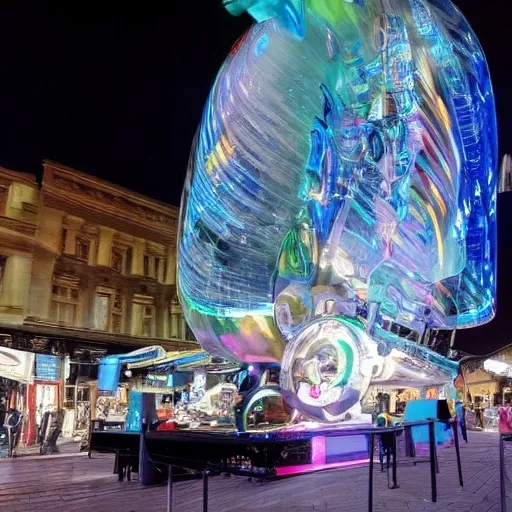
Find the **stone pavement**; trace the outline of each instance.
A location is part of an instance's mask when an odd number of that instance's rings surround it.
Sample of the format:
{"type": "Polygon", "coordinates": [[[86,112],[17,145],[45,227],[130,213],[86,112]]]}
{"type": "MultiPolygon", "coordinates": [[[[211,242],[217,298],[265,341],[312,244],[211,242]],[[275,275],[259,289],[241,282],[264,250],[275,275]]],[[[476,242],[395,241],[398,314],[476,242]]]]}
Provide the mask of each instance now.
{"type": "MultiPolygon", "coordinates": [[[[165,512],[166,489],[162,486],[143,487],[136,481],[119,483],[113,472],[113,457],[97,455],[91,460],[86,457],[67,457],[57,458],[45,457],[4,461],[0,462],[0,512],[165,512]]],[[[375,478],[375,511],[414,512],[454,511],[471,512],[499,512],[499,476],[498,435],[491,433],[470,433],[469,444],[462,443],[461,450],[465,486],[462,490],[458,483],[454,448],[439,450],[438,503],[430,503],[430,471],[428,462],[414,466],[401,457],[398,472],[400,490],[387,490],[387,477],[376,469],[375,478]]],[[[241,478],[214,477],[210,479],[210,511],[215,512],[275,512],[295,512],[332,511],[363,512],[367,510],[367,468],[352,468],[324,472],[260,484],[241,478]]],[[[176,483],[174,487],[174,512],[199,512],[202,508],[201,480],[190,480],[176,483]]]]}

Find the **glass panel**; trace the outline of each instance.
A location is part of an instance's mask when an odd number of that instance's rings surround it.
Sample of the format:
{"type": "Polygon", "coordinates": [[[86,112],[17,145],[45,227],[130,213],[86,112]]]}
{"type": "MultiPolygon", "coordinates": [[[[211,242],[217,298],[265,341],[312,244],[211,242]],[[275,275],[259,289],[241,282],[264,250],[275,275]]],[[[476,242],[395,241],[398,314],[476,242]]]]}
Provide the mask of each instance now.
{"type": "Polygon", "coordinates": [[[108,330],[109,320],[109,308],[110,296],[106,294],[98,294],[96,297],[95,309],[95,313],[94,324],[96,329],[104,330],[108,330]]]}
{"type": "Polygon", "coordinates": [[[117,333],[121,333],[122,329],[122,316],[118,314],[114,314],[112,318],[112,332],[117,333]]]}
{"type": "Polygon", "coordinates": [[[160,262],[160,258],[155,258],[154,271],[154,276],[157,280],[159,278],[160,262]]]}
{"type": "Polygon", "coordinates": [[[60,306],[62,310],[62,306],[64,306],[64,316],[63,321],[67,323],[73,324],[75,320],[75,305],[71,304],[65,304],[60,306]]]}
{"type": "Polygon", "coordinates": [[[145,255],[143,261],[143,266],[144,276],[149,276],[149,256],[145,255]]]}
{"type": "Polygon", "coordinates": [[[143,319],[142,330],[142,336],[147,337],[151,337],[152,335],[152,318],[145,318],[143,319]]]}

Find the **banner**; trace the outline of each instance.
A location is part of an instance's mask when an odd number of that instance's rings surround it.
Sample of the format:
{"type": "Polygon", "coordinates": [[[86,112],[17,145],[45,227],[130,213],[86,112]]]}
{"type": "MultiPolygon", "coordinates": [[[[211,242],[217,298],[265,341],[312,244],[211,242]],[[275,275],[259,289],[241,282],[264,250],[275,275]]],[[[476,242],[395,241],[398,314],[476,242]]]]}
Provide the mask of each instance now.
{"type": "Polygon", "coordinates": [[[33,374],[35,359],[35,354],[2,347],[0,347],[0,377],[6,378],[26,384],[33,384],[33,374]]]}
{"type": "Polygon", "coordinates": [[[36,363],[36,379],[50,381],[59,381],[60,377],[60,358],[56,356],[51,355],[47,355],[37,354],[35,359],[36,363]]]}

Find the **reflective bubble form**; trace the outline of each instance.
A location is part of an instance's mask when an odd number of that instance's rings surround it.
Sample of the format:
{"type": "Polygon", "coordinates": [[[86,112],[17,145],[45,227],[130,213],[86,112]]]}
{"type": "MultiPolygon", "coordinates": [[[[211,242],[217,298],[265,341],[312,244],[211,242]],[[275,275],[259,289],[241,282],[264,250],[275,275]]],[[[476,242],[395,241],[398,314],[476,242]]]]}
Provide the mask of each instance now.
{"type": "Polygon", "coordinates": [[[463,16],[449,0],[225,0],[226,8],[234,14],[249,12],[257,22],[235,46],[220,71],[208,99],[192,151],[182,205],[179,250],[179,294],[187,319],[197,338],[208,352],[249,362],[281,362],[281,386],[289,401],[310,418],[336,422],[344,412],[352,410],[371,382],[432,383],[449,381],[455,370],[454,364],[419,344],[431,330],[472,327],[491,320],[495,314],[497,141],[494,100],[486,62],[476,38],[463,16]]]}

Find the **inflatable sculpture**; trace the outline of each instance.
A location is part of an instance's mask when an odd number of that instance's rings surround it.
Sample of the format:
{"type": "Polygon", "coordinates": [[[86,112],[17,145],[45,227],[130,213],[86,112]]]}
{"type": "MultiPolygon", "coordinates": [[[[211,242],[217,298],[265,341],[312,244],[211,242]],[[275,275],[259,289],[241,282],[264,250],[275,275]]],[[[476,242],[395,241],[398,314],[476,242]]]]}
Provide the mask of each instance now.
{"type": "Polygon", "coordinates": [[[188,323],[205,350],[221,357],[234,358],[249,364],[278,363],[281,369],[279,391],[290,407],[319,422],[337,422],[356,409],[370,385],[423,386],[451,382],[458,366],[432,343],[432,333],[472,327],[490,321],[495,314],[496,230],[496,131],[494,99],[485,58],[472,30],[456,7],[448,0],[225,0],[225,7],[233,14],[249,13],[257,22],[233,48],[214,83],[194,142],[183,196],[179,245],[179,293],[188,323]]]}

